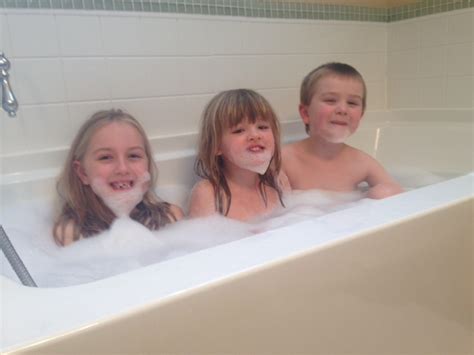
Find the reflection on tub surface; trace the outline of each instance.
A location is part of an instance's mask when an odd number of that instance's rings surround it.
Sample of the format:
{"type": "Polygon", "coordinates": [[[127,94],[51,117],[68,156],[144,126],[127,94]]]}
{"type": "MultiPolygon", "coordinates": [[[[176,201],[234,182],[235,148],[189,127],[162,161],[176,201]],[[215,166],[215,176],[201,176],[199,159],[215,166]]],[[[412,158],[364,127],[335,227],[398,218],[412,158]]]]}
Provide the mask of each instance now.
{"type": "MultiPolygon", "coordinates": [[[[5,211],[2,220],[7,221],[6,226],[9,235],[26,265],[39,287],[50,287],[65,286],[89,282],[148,265],[184,255],[198,250],[244,238],[269,230],[292,224],[338,210],[371,202],[363,197],[362,192],[346,193],[331,193],[314,190],[294,193],[285,198],[286,208],[275,211],[272,216],[249,223],[244,223],[217,216],[213,216],[203,219],[183,221],[152,232],[140,224],[129,219],[118,219],[109,230],[96,237],[81,240],[66,248],[56,246],[51,236],[51,228],[53,216],[53,200],[35,200],[19,202],[5,211]],[[26,218],[30,221],[27,226],[23,223],[26,218]]],[[[410,169],[401,169],[396,175],[407,189],[443,180],[443,178],[426,172],[410,169]]],[[[175,186],[161,189],[160,195],[181,205],[185,204],[187,188],[175,186]]],[[[8,278],[17,279],[6,260],[2,258],[2,271],[8,278]]]]}

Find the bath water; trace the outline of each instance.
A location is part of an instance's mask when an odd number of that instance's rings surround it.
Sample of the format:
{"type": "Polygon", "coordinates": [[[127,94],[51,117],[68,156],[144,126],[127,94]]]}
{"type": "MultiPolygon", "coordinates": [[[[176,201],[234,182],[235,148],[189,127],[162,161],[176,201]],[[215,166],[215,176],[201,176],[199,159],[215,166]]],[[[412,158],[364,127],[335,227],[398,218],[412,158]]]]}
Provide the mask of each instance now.
{"type": "MultiPolygon", "coordinates": [[[[205,218],[181,221],[167,226],[157,231],[151,231],[140,224],[127,218],[116,219],[110,229],[96,236],[80,240],[67,247],[57,246],[52,237],[52,222],[54,218],[53,198],[46,199],[14,202],[3,210],[1,220],[7,233],[33,278],[39,287],[58,287],[90,282],[131,270],[185,255],[199,250],[245,238],[257,238],[259,233],[296,223],[339,210],[373,202],[365,198],[363,192],[339,193],[315,190],[310,191],[295,191],[284,197],[285,208],[278,208],[269,216],[245,223],[229,219],[216,215],[205,218]]],[[[412,169],[408,180],[402,182],[406,190],[445,180],[444,178],[424,172],[417,172],[412,169]]],[[[159,189],[158,193],[163,199],[185,207],[188,194],[187,189],[171,187],[167,189],[159,189]]],[[[1,260],[2,274],[14,280],[18,280],[3,254],[1,260]]],[[[408,175],[406,171],[397,175],[393,174],[400,182],[408,175]]]]}

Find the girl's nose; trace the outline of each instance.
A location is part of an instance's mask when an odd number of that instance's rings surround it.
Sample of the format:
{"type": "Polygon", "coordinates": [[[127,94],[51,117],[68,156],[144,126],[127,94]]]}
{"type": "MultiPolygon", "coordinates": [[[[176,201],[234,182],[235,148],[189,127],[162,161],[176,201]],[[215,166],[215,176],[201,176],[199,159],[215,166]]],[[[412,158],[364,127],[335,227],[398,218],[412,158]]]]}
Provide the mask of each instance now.
{"type": "Polygon", "coordinates": [[[260,132],[257,127],[251,127],[248,132],[249,132],[248,136],[249,140],[255,140],[260,138],[260,132]]]}
{"type": "Polygon", "coordinates": [[[121,157],[117,159],[116,170],[117,173],[125,174],[129,172],[129,167],[127,159],[121,157]]]}

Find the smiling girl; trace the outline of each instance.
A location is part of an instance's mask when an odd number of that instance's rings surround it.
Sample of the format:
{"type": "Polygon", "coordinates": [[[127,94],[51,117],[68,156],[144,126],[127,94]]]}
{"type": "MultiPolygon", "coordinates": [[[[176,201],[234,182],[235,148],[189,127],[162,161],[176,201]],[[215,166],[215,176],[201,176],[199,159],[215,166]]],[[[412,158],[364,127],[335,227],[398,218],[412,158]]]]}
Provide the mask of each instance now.
{"type": "Polygon", "coordinates": [[[260,95],[254,91],[246,89],[238,89],[219,93],[208,104],[203,113],[198,153],[195,168],[196,173],[203,179],[194,186],[191,196],[189,213],[191,217],[203,216],[218,213],[233,219],[245,221],[270,212],[278,205],[282,204],[282,192],[290,189],[286,177],[280,173],[281,162],[280,147],[280,136],[278,120],[269,103],[260,95]]]}
{"type": "Polygon", "coordinates": [[[154,192],[157,174],[157,169],[152,157],[150,145],[143,129],[137,120],[130,115],[119,110],[98,111],[82,125],[73,142],[57,185],[57,189],[62,203],[62,208],[53,228],[53,235],[58,244],[64,246],[82,238],[89,237],[108,229],[116,218],[129,216],[154,231],[169,223],[175,222],[183,216],[180,208],[160,200],[154,192]]]}

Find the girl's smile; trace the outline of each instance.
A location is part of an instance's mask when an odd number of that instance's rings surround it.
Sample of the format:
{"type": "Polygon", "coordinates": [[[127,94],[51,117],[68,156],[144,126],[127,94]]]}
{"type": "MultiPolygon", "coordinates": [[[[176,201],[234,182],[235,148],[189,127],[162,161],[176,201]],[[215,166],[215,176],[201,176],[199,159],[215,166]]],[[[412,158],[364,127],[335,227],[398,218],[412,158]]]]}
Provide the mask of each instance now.
{"type": "Polygon", "coordinates": [[[272,130],[270,124],[259,118],[252,124],[247,118],[236,126],[225,130],[221,140],[220,148],[217,154],[221,155],[226,163],[226,169],[242,169],[261,173],[266,171],[274,153],[275,143],[272,130]]]}
{"type": "Polygon", "coordinates": [[[130,190],[135,186],[137,179],[148,172],[148,158],[146,154],[143,140],[137,129],[129,124],[121,122],[112,122],[100,128],[92,135],[88,148],[82,161],[75,161],[74,164],[76,171],[83,184],[87,185],[91,185],[93,181],[101,181],[112,191],[120,192],[130,190]]]}

